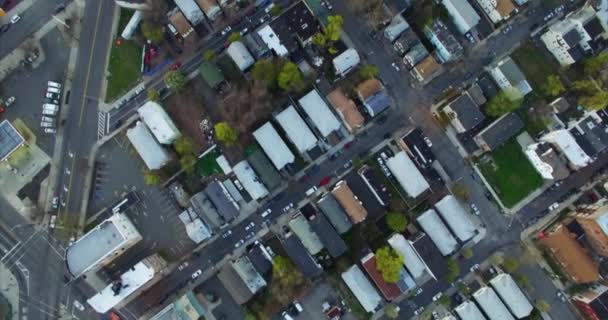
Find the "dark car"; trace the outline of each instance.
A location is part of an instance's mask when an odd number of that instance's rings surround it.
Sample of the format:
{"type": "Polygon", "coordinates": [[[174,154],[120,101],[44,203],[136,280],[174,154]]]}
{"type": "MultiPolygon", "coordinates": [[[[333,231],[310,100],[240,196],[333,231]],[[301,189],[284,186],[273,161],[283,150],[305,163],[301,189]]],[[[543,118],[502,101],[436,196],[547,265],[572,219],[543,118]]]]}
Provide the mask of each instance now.
{"type": "Polygon", "coordinates": [[[5,24],[1,26],[0,27],[0,34],[4,33],[9,30],[10,26],[10,24],[5,24]]]}

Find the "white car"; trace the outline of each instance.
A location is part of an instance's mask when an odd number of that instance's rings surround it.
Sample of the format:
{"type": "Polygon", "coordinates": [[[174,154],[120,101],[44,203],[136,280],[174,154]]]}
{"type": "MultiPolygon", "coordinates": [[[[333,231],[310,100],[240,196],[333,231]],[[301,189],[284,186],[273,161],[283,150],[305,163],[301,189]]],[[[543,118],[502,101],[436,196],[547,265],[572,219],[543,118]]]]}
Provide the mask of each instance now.
{"type": "Polygon", "coordinates": [[[423,139],[425,143],[426,143],[429,148],[431,148],[433,144],[432,144],[431,140],[427,137],[425,136],[423,139]]]}
{"type": "Polygon", "coordinates": [[[432,297],[432,301],[437,301],[444,295],[440,292],[438,293],[434,296],[432,297]]]}
{"type": "Polygon", "coordinates": [[[53,87],[59,89],[61,89],[61,84],[57,82],[52,81],[48,81],[47,83],[48,87],[53,87]]]}
{"type": "Polygon", "coordinates": [[[231,229],[230,231],[229,229],[228,231],[222,234],[222,238],[225,239],[231,235],[232,233],[231,229]]]}
{"type": "Polygon", "coordinates": [[[394,62],[390,65],[397,71],[400,71],[400,69],[398,65],[394,62]]]}
{"type": "Polygon", "coordinates": [[[244,244],[244,239],[240,239],[242,240],[237,241],[234,246],[236,248],[237,248],[244,244]]]}
{"type": "Polygon", "coordinates": [[[178,267],[178,271],[181,271],[185,269],[189,265],[188,262],[185,262],[181,264],[178,267]]]}
{"type": "Polygon", "coordinates": [[[284,213],[285,213],[292,209],[294,205],[292,204],[294,203],[290,203],[283,209],[284,213]]]}
{"type": "Polygon", "coordinates": [[[477,206],[473,203],[470,204],[471,209],[475,215],[480,215],[480,212],[477,206]]]}
{"type": "Polygon", "coordinates": [[[552,204],[548,207],[549,212],[550,211],[552,211],[558,208],[559,207],[559,203],[557,202],[556,202],[552,204]]]}
{"type": "Polygon", "coordinates": [[[200,269],[199,269],[193,273],[191,277],[193,278],[191,279],[196,279],[198,277],[202,274],[202,270],[200,269]]]}
{"type": "Polygon", "coordinates": [[[272,211],[269,207],[268,209],[264,211],[261,215],[262,218],[264,218],[269,215],[272,211]]]}
{"type": "Polygon", "coordinates": [[[474,265],[470,268],[471,273],[472,272],[474,272],[480,269],[482,267],[478,264],[476,264],[474,265]]]}
{"type": "Polygon", "coordinates": [[[424,309],[424,307],[421,307],[416,310],[414,312],[415,315],[419,315],[423,313],[424,309]]]}
{"type": "Polygon", "coordinates": [[[306,196],[310,196],[314,194],[317,190],[318,188],[315,186],[312,187],[305,192],[306,196]]]}
{"type": "Polygon", "coordinates": [[[15,15],[11,17],[10,22],[11,24],[15,24],[21,20],[21,16],[19,15],[15,15]]]}
{"type": "Polygon", "coordinates": [[[53,209],[57,209],[59,204],[59,199],[58,197],[54,197],[52,200],[52,207],[53,209]]]}
{"type": "Polygon", "coordinates": [[[254,227],[255,225],[255,224],[252,220],[252,222],[248,224],[245,228],[245,231],[247,231],[254,227]]]}
{"type": "Polygon", "coordinates": [[[12,96],[8,98],[6,99],[8,100],[4,101],[4,106],[7,107],[8,107],[13,104],[15,100],[16,100],[14,96],[12,96]]]}
{"type": "Polygon", "coordinates": [[[74,300],[73,304],[75,308],[76,308],[81,311],[84,311],[85,310],[84,306],[79,302],[80,301],[74,300]]]}
{"type": "Polygon", "coordinates": [[[51,92],[47,92],[45,96],[46,98],[51,99],[58,99],[59,95],[57,94],[55,94],[51,92]]]}
{"type": "Polygon", "coordinates": [[[423,290],[421,287],[415,292],[414,296],[416,296],[420,295],[423,291],[423,290]]]}
{"type": "Polygon", "coordinates": [[[57,216],[58,215],[51,215],[50,221],[49,223],[49,227],[52,229],[54,229],[56,225],[55,224],[57,216]]]}

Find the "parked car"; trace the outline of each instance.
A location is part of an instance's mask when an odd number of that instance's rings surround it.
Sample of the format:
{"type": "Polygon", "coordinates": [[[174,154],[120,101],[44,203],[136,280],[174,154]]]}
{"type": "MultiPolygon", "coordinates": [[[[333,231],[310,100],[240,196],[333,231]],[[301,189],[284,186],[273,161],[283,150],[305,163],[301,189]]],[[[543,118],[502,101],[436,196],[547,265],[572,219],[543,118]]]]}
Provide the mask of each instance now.
{"type": "Polygon", "coordinates": [[[480,215],[480,211],[477,206],[473,203],[470,204],[471,209],[475,215],[480,215]]]}
{"type": "Polygon", "coordinates": [[[49,223],[49,227],[52,229],[54,229],[56,225],[55,224],[57,216],[58,215],[51,215],[50,221],[49,223]]]}
{"type": "Polygon", "coordinates": [[[85,308],[78,300],[74,300],[73,304],[75,308],[79,310],[80,311],[84,311],[85,309],[85,308]]]}
{"type": "Polygon", "coordinates": [[[19,15],[15,15],[11,17],[10,22],[11,24],[15,24],[21,20],[21,16],[19,15]]]}
{"type": "Polygon", "coordinates": [[[312,187],[305,192],[306,196],[309,197],[315,193],[318,189],[316,186],[314,186],[312,187]]]}
{"type": "Polygon", "coordinates": [[[10,24],[3,24],[5,25],[0,26],[0,34],[4,33],[8,31],[10,27],[10,24]]]}
{"type": "Polygon", "coordinates": [[[557,202],[556,202],[552,204],[548,207],[549,212],[550,211],[552,211],[558,208],[559,207],[559,203],[557,202]]]}
{"type": "Polygon", "coordinates": [[[261,215],[262,218],[264,218],[269,215],[272,211],[269,207],[268,209],[264,211],[261,215]]]}
{"type": "Polygon", "coordinates": [[[442,294],[444,293],[440,292],[438,293],[434,296],[432,297],[432,301],[437,301],[444,295],[442,294]]]}
{"type": "Polygon", "coordinates": [[[192,277],[193,280],[200,276],[202,274],[202,270],[200,269],[199,269],[193,273],[191,277],[192,277]]]}
{"type": "Polygon", "coordinates": [[[231,229],[230,231],[229,229],[228,231],[222,234],[222,238],[225,239],[231,235],[232,233],[231,229]]]}
{"type": "Polygon", "coordinates": [[[473,265],[470,269],[471,272],[474,272],[480,269],[481,268],[480,264],[477,264],[473,265]]]}
{"type": "Polygon", "coordinates": [[[245,227],[245,231],[247,231],[254,227],[255,225],[255,224],[253,221],[251,222],[245,227]]]}
{"type": "Polygon", "coordinates": [[[424,307],[421,307],[417,309],[414,312],[414,313],[416,316],[422,314],[424,311],[424,307]]]}
{"type": "Polygon", "coordinates": [[[292,204],[294,203],[290,203],[285,207],[283,209],[284,213],[285,213],[292,209],[294,205],[292,204]]]}
{"type": "Polygon", "coordinates": [[[181,271],[185,269],[189,265],[188,262],[185,262],[181,264],[178,267],[178,271],[181,271]]]}
{"type": "Polygon", "coordinates": [[[237,248],[244,244],[244,239],[240,239],[242,240],[237,241],[234,246],[236,248],[237,248]]]}

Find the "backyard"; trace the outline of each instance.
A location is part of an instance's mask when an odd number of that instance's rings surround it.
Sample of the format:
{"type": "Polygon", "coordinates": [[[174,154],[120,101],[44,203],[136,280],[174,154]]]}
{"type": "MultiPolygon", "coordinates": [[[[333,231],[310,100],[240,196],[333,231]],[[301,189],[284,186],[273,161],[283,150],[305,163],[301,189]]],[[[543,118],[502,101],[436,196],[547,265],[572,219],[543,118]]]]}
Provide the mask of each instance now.
{"type": "Polygon", "coordinates": [[[491,153],[492,161],[480,161],[478,165],[485,178],[492,186],[492,187],[506,207],[512,207],[533,191],[542,185],[542,179],[526,157],[516,139],[513,139],[491,153]]]}
{"type": "Polygon", "coordinates": [[[521,69],[530,83],[534,91],[541,93],[541,88],[546,82],[548,76],[556,73],[558,67],[552,57],[546,56],[536,47],[529,41],[523,43],[520,47],[511,54],[512,58],[521,69]]]}
{"type": "MultiPolygon", "coordinates": [[[[109,74],[106,92],[106,101],[112,101],[128,91],[132,87],[137,83],[140,77],[141,53],[142,47],[134,40],[128,41],[120,38],[120,42],[114,41],[112,44],[108,69],[109,74]]],[[[132,11],[122,9],[120,15],[119,25],[117,30],[123,30],[131,17],[132,11]]]]}

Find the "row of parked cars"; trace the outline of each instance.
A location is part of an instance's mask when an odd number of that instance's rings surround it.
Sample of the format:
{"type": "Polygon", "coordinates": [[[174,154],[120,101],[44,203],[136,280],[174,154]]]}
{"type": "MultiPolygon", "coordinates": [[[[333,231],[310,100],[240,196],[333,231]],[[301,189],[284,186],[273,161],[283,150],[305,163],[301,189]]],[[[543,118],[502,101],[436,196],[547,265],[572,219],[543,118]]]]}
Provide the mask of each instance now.
{"type": "Polygon", "coordinates": [[[61,96],[61,89],[62,87],[60,83],[52,81],[48,81],[47,85],[47,89],[46,93],[42,107],[42,115],[40,125],[44,130],[44,133],[51,134],[56,133],[57,119],[57,115],[59,112],[59,108],[61,96]]]}

